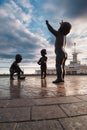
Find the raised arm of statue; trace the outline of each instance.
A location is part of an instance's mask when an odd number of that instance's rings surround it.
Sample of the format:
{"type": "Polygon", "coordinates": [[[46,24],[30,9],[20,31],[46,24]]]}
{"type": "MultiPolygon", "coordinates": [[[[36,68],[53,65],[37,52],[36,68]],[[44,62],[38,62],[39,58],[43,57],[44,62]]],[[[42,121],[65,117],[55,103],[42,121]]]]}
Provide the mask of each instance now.
{"type": "Polygon", "coordinates": [[[49,24],[48,20],[46,20],[46,24],[49,30],[53,35],[57,36],[57,32],[59,31],[57,31],[49,24]]]}

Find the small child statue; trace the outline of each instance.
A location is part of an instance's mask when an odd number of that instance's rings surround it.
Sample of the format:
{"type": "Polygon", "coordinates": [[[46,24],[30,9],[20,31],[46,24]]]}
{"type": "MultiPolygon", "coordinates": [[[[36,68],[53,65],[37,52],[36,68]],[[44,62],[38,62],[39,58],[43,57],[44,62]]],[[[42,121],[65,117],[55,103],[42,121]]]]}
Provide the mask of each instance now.
{"type": "Polygon", "coordinates": [[[18,64],[19,63],[22,61],[22,56],[19,54],[18,53],[15,57],[15,60],[12,64],[10,68],[10,79],[13,80],[14,80],[14,76],[13,78],[15,72],[16,74],[17,72],[18,79],[25,79],[25,77],[22,70],[21,69],[18,64]],[[21,76],[22,73],[22,78],[21,76]]]}
{"type": "Polygon", "coordinates": [[[41,79],[44,79],[46,77],[47,65],[47,59],[46,55],[47,53],[46,49],[42,49],[41,52],[41,56],[42,56],[37,63],[41,66],[41,79]]]}

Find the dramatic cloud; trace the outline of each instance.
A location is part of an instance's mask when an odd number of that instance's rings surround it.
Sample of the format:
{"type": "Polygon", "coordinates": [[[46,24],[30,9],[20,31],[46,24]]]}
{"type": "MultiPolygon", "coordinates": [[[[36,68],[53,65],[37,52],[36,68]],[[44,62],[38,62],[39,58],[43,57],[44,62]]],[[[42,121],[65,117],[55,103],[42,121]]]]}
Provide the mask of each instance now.
{"type": "Polygon", "coordinates": [[[71,18],[81,17],[85,16],[83,17],[87,16],[86,11],[87,13],[87,1],[83,0],[66,0],[66,4],[65,2],[66,8],[67,10],[66,11],[67,15],[68,13],[71,18]]]}
{"type": "Polygon", "coordinates": [[[59,24],[61,20],[68,21],[72,24],[72,29],[70,33],[67,37],[67,44],[66,49],[68,53],[68,57],[71,57],[72,53],[71,53],[74,41],[76,44],[77,50],[81,51],[80,55],[81,59],[80,59],[84,64],[84,59],[86,59],[87,51],[87,23],[87,13],[86,15],[87,9],[87,2],[84,0],[54,0],[56,1],[50,0],[10,0],[12,1],[6,0],[1,0],[0,3],[0,58],[1,66],[9,66],[14,59],[15,55],[19,53],[23,56],[23,60],[22,65],[24,65],[28,66],[34,64],[32,65],[37,65],[37,62],[40,57],[40,50],[44,48],[48,49],[47,50],[48,62],[48,66],[55,64],[55,57],[54,48],[55,38],[49,31],[46,26],[45,21],[47,19],[48,19],[50,24],[54,27],[57,31],[60,25],[61,24],[59,24]]]}

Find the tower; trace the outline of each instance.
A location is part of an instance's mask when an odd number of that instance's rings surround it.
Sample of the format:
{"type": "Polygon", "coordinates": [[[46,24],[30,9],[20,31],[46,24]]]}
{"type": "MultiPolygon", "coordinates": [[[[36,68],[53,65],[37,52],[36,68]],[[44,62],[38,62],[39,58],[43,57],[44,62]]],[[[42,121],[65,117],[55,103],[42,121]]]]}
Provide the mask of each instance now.
{"type": "Polygon", "coordinates": [[[70,61],[70,65],[72,66],[76,66],[80,65],[80,60],[79,62],[77,56],[80,52],[79,53],[76,49],[76,43],[74,43],[73,52],[72,50],[73,59],[74,60],[70,61]]]}
{"type": "Polygon", "coordinates": [[[72,53],[73,57],[73,63],[78,63],[77,57],[78,53],[76,50],[76,43],[74,43],[74,49],[72,53]]]}

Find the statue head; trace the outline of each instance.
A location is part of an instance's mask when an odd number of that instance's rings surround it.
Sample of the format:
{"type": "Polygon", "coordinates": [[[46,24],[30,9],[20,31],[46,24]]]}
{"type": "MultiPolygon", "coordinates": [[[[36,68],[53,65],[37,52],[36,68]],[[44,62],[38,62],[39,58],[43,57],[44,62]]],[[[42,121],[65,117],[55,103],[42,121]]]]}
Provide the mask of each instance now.
{"type": "Polygon", "coordinates": [[[71,25],[69,22],[63,22],[63,20],[60,24],[60,26],[59,30],[63,35],[67,35],[70,31],[72,26],[71,25]]]}
{"type": "Polygon", "coordinates": [[[46,49],[42,49],[41,51],[41,55],[44,56],[47,54],[46,49]]]}
{"type": "Polygon", "coordinates": [[[16,62],[19,63],[21,62],[22,58],[23,57],[19,54],[18,53],[15,57],[16,62]]]}

